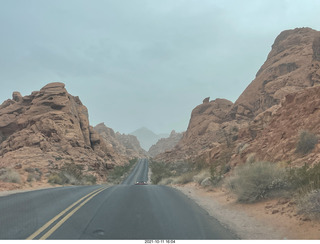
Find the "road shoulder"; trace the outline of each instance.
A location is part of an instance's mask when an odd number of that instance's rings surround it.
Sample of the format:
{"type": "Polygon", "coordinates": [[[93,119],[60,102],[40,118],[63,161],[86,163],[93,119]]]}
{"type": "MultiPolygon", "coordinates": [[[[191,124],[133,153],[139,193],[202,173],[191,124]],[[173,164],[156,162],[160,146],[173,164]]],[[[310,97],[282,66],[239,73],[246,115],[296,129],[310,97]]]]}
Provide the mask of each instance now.
{"type": "Polygon", "coordinates": [[[277,199],[251,204],[243,204],[237,203],[235,198],[226,191],[221,188],[217,189],[206,189],[194,183],[190,183],[186,185],[173,185],[173,187],[179,190],[197,203],[201,207],[207,211],[209,215],[215,218],[232,230],[242,239],[272,240],[291,239],[320,239],[320,223],[302,217],[295,214],[290,203],[277,199]]]}

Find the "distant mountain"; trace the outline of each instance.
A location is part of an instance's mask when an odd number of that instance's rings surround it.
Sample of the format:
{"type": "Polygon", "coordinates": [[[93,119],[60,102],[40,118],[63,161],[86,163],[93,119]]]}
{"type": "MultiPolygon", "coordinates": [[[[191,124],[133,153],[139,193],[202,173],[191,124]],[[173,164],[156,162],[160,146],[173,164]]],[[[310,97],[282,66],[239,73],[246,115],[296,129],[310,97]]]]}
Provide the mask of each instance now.
{"type": "Polygon", "coordinates": [[[156,144],[159,139],[164,138],[169,136],[169,134],[156,134],[152,131],[145,127],[143,127],[129,134],[136,136],[138,139],[142,148],[147,151],[148,151],[151,146],[155,144],[156,144]]]}
{"type": "Polygon", "coordinates": [[[173,130],[170,135],[169,137],[162,138],[155,144],[151,146],[148,152],[151,157],[153,157],[161,153],[164,153],[165,151],[173,149],[178,143],[181,139],[183,135],[183,133],[177,133],[173,130]]]}

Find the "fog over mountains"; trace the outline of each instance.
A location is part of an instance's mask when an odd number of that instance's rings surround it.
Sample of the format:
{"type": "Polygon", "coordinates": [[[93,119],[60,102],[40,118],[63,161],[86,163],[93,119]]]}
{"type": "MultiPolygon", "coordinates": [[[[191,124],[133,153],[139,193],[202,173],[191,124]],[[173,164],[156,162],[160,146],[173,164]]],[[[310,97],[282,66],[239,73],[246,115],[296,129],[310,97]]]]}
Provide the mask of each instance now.
{"type": "Polygon", "coordinates": [[[136,136],[138,139],[142,148],[147,151],[148,151],[151,146],[155,144],[156,144],[159,139],[168,137],[170,135],[168,134],[162,133],[164,134],[157,134],[145,127],[141,127],[143,128],[138,129],[131,133],[129,134],[136,136]]]}

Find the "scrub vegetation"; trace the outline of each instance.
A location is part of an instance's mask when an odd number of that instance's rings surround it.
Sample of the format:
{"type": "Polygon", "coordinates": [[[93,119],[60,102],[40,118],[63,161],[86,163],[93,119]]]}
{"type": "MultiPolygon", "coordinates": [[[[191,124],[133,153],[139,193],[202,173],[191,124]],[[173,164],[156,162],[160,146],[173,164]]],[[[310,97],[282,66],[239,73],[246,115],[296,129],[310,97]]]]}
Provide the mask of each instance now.
{"type": "Polygon", "coordinates": [[[67,185],[91,185],[96,184],[96,177],[93,175],[84,173],[84,166],[73,163],[65,163],[61,169],[57,172],[51,173],[48,178],[48,182],[52,184],[67,185]]]}
{"type": "Polygon", "coordinates": [[[138,160],[139,159],[135,158],[128,161],[130,162],[122,166],[116,166],[111,170],[110,171],[107,177],[107,181],[110,183],[115,184],[120,184],[129,174],[138,160]]]}
{"type": "Polygon", "coordinates": [[[21,183],[21,177],[19,173],[13,169],[11,168],[1,168],[0,171],[0,180],[6,182],[17,183],[21,183]]]}
{"type": "Polygon", "coordinates": [[[314,134],[310,132],[306,131],[302,131],[299,136],[299,139],[297,143],[296,150],[297,153],[305,155],[306,154],[310,153],[315,147],[318,142],[318,137],[314,134]]]}
{"type": "Polygon", "coordinates": [[[312,217],[320,218],[320,164],[310,166],[306,164],[302,167],[293,167],[288,163],[284,162],[276,163],[259,161],[255,161],[254,157],[250,154],[250,159],[246,163],[235,168],[230,172],[231,167],[224,163],[211,165],[200,164],[200,166],[195,163],[186,162],[172,163],[157,162],[153,161],[150,165],[152,172],[151,180],[153,184],[162,184],[166,185],[173,184],[185,184],[191,182],[195,182],[202,186],[209,187],[224,186],[234,193],[238,201],[244,203],[252,203],[266,199],[278,197],[290,197],[296,202],[300,212],[312,217]]]}

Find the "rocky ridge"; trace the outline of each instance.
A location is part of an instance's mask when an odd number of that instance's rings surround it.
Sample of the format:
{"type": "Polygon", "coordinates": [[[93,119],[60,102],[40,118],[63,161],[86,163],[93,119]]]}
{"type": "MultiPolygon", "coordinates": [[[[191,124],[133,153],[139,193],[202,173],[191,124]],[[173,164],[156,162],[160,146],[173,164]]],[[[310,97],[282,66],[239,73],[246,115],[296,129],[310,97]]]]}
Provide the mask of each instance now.
{"type": "Polygon", "coordinates": [[[107,176],[107,170],[115,165],[125,164],[126,158],[116,153],[112,147],[108,146],[97,132],[89,125],[88,112],[87,108],[83,105],[78,97],[70,95],[65,88],[64,83],[51,83],[43,87],[40,91],[32,92],[32,94],[27,96],[23,96],[18,92],[14,92],[12,99],[8,99],[0,105],[0,168],[14,168],[21,176],[23,182],[27,181],[27,171],[34,171],[34,169],[40,172],[43,180],[47,179],[51,173],[57,171],[67,163],[80,165],[86,173],[90,174],[96,177],[98,182],[104,181],[107,176]]]}
{"type": "Polygon", "coordinates": [[[231,101],[224,99],[216,99],[211,102],[209,97],[204,99],[202,104],[193,109],[188,127],[182,138],[176,146],[172,149],[156,156],[154,160],[165,161],[195,160],[206,152],[209,152],[221,144],[230,144],[237,139],[238,130],[242,125],[235,121],[227,121],[226,118],[233,105],[231,101]]]}
{"type": "Polygon", "coordinates": [[[276,160],[291,160],[300,157],[294,154],[293,148],[297,139],[298,132],[294,133],[290,124],[294,124],[297,130],[308,129],[318,134],[315,130],[318,119],[312,115],[318,110],[312,106],[317,99],[317,87],[320,83],[320,32],[309,28],[298,28],[291,30],[283,31],[275,40],[267,59],[257,73],[256,77],[243,92],[235,103],[222,99],[211,101],[207,98],[192,111],[191,117],[188,128],[182,139],[175,148],[157,156],[156,160],[169,162],[182,160],[197,161],[204,161],[208,163],[213,163],[228,154],[228,160],[233,165],[243,162],[250,152],[261,155],[261,159],[276,160]],[[289,109],[288,101],[297,96],[301,109],[294,109],[294,105],[289,109]],[[302,108],[311,107],[315,110],[305,109],[302,119],[302,108]],[[302,123],[293,122],[293,118],[302,123]],[[270,131],[277,131],[277,136],[270,131]],[[314,118],[313,122],[307,118],[314,118]],[[268,140],[269,136],[273,139],[268,140]],[[286,112],[288,108],[290,113],[286,112]],[[305,89],[309,87],[315,88],[305,89]]]}
{"type": "Polygon", "coordinates": [[[257,73],[255,78],[244,91],[236,101],[229,115],[233,119],[254,119],[258,114],[279,103],[286,95],[315,85],[320,84],[319,56],[320,44],[320,32],[309,28],[295,28],[297,29],[287,30],[280,33],[273,43],[272,48],[266,60],[257,73]]]}
{"type": "Polygon", "coordinates": [[[166,138],[163,138],[159,139],[157,143],[151,146],[148,152],[148,154],[152,157],[154,157],[159,154],[172,149],[176,146],[182,137],[183,135],[183,133],[178,133],[173,130],[170,134],[170,136],[166,138]]]}
{"type": "Polygon", "coordinates": [[[115,152],[121,155],[128,157],[129,159],[146,157],[147,153],[147,152],[140,147],[140,144],[138,140],[134,135],[130,135],[122,134],[118,132],[115,133],[114,130],[108,127],[103,123],[100,123],[94,127],[94,130],[100,134],[100,135],[110,147],[112,147],[115,152]]]}

